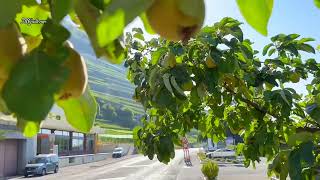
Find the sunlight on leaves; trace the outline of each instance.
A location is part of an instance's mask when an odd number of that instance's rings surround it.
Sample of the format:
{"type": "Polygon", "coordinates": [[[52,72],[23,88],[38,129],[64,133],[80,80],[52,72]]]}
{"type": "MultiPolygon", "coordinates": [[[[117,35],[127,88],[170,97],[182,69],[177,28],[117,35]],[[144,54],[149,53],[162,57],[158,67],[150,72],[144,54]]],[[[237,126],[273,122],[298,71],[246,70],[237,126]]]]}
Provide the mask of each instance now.
{"type": "Polygon", "coordinates": [[[267,36],[268,32],[267,28],[270,17],[272,13],[273,5],[273,0],[253,0],[255,1],[249,0],[237,0],[237,3],[242,14],[248,23],[256,30],[261,34],[267,36]]]}
{"type": "Polygon", "coordinates": [[[73,127],[82,132],[89,132],[93,126],[97,111],[97,104],[94,98],[91,94],[89,89],[87,88],[84,94],[80,97],[76,99],[61,100],[57,101],[58,106],[59,106],[64,110],[67,120],[73,127]]]}

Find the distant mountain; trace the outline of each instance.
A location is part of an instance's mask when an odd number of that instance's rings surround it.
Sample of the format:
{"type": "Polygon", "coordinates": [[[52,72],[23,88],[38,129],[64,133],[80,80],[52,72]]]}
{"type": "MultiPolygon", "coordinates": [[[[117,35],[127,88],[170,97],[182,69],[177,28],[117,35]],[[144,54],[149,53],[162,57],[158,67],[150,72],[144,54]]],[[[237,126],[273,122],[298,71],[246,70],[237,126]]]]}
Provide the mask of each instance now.
{"type": "Polygon", "coordinates": [[[98,120],[107,123],[122,125],[123,124],[127,124],[122,120],[127,119],[127,121],[131,121],[126,117],[121,117],[122,114],[129,114],[121,111],[131,111],[133,116],[130,120],[135,122],[128,122],[126,123],[132,125],[138,123],[135,117],[140,116],[144,113],[143,107],[138,103],[131,99],[134,92],[134,87],[126,78],[126,70],[124,66],[118,65],[114,65],[109,63],[105,60],[96,58],[95,54],[92,48],[86,33],[80,30],[74,25],[69,21],[64,21],[63,24],[71,33],[70,40],[74,47],[84,58],[86,62],[88,68],[89,80],[89,84],[94,96],[95,96],[100,107],[100,112],[98,115],[98,120]],[[115,108],[115,114],[117,114],[116,118],[110,114],[110,116],[105,112],[109,112],[111,106],[115,108]]]}

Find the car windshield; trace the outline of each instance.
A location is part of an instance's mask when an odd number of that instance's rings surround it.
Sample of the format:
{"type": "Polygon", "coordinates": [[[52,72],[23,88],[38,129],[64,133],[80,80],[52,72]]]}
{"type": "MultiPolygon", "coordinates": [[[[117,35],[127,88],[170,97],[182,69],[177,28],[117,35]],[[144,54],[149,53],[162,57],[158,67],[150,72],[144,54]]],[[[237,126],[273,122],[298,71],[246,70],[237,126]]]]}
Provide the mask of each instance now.
{"type": "Polygon", "coordinates": [[[123,150],[121,149],[115,149],[114,152],[121,152],[123,150]]]}
{"type": "Polygon", "coordinates": [[[30,161],[31,164],[45,163],[47,162],[47,159],[44,157],[37,157],[30,161]]]}

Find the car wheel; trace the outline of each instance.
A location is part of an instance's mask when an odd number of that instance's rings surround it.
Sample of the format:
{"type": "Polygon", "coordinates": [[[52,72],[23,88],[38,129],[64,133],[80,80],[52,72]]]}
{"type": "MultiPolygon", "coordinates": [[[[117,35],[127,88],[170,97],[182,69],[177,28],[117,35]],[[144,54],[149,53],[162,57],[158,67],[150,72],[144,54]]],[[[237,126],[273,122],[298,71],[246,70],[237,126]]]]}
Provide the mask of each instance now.
{"type": "Polygon", "coordinates": [[[57,167],[56,165],[54,172],[55,173],[57,173],[59,169],[58,165],[57,167]]]}
{"type": "Polygon", "coordinates": [[[41,176],[47,175],[46,174],[46,169],[43,169],[41,172],[41,176]]]}

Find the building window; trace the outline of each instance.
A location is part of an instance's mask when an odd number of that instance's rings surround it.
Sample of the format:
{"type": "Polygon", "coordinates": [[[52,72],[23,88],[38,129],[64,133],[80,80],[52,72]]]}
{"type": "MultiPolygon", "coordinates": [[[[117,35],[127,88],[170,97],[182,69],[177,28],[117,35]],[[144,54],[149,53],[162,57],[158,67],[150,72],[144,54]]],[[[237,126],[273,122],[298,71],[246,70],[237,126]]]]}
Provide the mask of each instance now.
{"type": "Polygon", "coordinates": [[[47,129],[41,129],[38,134],[37,137],[37,154],[46,154],[50,153],[50,144],[54,142],[50,142],[50,138],[49,137],[51,133],[51,130],[47,129]]]}
{"type": "Polygon", "coordinates": [[[51,130],[47,129],[41,129],[40,134],[51,134],[51,130]]]}
{"type": "Polygon", "coordinates": [[[64,131],[60,131],[56,130],[54,131],[55,135],[55,145],[58,145],[58,152],[59,156],[64,155],[69,155],[69,140],[70,142],[69,132],[64,131]]]}
{"type": "Polygon", "coordinates": [[[70,152],[74,155],[83,154],[84,148],[84,134],[82,133],[72,132],[72,152],[70,152]]]}
{"type": "Polygon", "coordinates": [[[85,153],[92,154],[94,153],[94,137],[96,137],[92,134],[88,134],[86,137],[87,139],[86,144],[87,142],[86,146],[86,150],[87,152],[85,153]]]}

